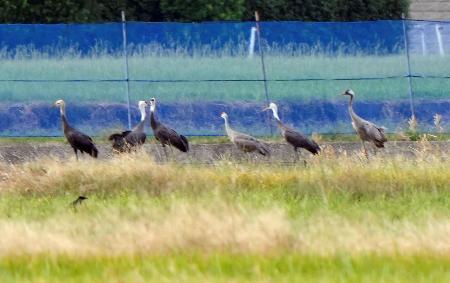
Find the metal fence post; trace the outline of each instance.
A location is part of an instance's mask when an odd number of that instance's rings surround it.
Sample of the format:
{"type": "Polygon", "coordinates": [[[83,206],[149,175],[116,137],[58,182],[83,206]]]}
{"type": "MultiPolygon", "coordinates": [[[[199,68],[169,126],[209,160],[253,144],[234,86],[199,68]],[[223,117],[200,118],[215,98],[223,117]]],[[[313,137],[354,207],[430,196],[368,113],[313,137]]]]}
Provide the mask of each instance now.
{"type": "Polygon", "coordinates": [[[128,129],[131,129],[131,109],[130,100],[129,89],[130,91],[129,82],[129,66],[128,62],[127,41],[127,26],[126,22],[125,13],[124,11],[121,11],[122,27],[123,47],[123,54],[125,61],[125,78],[126,96],[128,112],[128,129]]]}
{"type": "MultiPolygon", "coordinates": [[[[267,105],[270,103],[268,90],[267,81],[266,70],[265,66],[264,53],[261,42],[261,36],[260,31],[261,31],[259,23],[259,15],[257,11],[255,11],[255,20],[256,32],[258,43],[259,50],[261,61],[262,70],[264,87],[266,103],[267,105]]],[[[273,135],[273,131],[271,122],[270,118],[270,114],[268,115],[267,116],[267,121],[270,131],[270,133],[271,137],[273,135]]]]}
{"type": "Polygon", "coordinates": [[[409,90],[410,108],[411,113],[411,117],[415,117],[414,103],[412,82],[411,71],[410,56],[408,40],[406,26],[404,15],[403,13],[402,16],[402,20],[404,39],[404,47],[406,52],[407,68],[408,74],[407,74],[409,90]]]}

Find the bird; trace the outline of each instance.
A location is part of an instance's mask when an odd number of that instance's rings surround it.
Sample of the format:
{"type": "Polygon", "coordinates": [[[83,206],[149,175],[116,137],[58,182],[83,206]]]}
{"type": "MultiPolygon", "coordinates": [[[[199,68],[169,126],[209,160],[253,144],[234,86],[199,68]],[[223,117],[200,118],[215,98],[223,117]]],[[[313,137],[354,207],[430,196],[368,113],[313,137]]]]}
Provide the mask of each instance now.
{"type": "Polygon", "coordinates": [[[53,105],[60,108],[61,119],[62,121],[64,134],[67,140],[75,152],[76,158],[78,161],[78,150],[83,154],[85,152],[94,158],[97,158],[98,154],[98,151],[93,141],[89,136],[74,128],[70,126],[67,120],[65,112],[65,102],[59,98],[53,105]]]}
{"type": "Polygon", "coordinates": [[[365,142],[371,142],[378,148],[384,148],[384,143],[387,142],[387,139],[384,132],[384,128],[378,126],[360,117],[354,112],[352,104],[355,94],[353,90],[349,89],[344,92],[340,95],[346,95],[350,96],[349,104],[348,105],[348,109],[350,116],[352,120],[352,125],[361,140],[363,149],[365,155],[368,156],[367,151],[365,146],[365,142]]]}
{"type": "Polygon", "coordinates": [[[153,131],[155,137],[161,144],[164,150],[167,159],[166,145],[172,149],[172,146],[183,152],[189,152],[189,143],[186,137],[177,133],[176,131],[166,126],[156,119],[155,115],[156,103],[156,98],[151,98],[147,103],[150,107],[150,125],[153,131]]]}
{"type": "Polygon", "coordinates": [[[76,200],[71,203],[74,207],[78,205],[81,205],[84,200],[88,199],[87,197],[83,196],[79,196],[76,200]]]}
{"type": "Polygon", "coordinates": [[[115,133],[109,136],[108,140],[112,141],[112,146],[115,151],[120,152],[130,152],[130,150],[139,146],[145,143],[146,139],[146,134],[144,129],[146,117],[146,105],[147,105],[145,101],[139,101],[138,106],[141,113],[141,119],[139,123],[130,131],[125,131],[121,133],[115,133]]]}
{"type": "Polygon", "coordinates": [[[252,152],[256,151],[260,154],[266,156],[270,156],[270,151],[267,145],[255,138],[249,135],[238,132],[232,129],[229,125],[228,117],[227,113],[223,112],[222,111],[221,116],[224,120],[226,132],[232,143],[241,150],[245,152],[252,152]]]}
{"type": "Polygon", "coordinates": [[[317,155],[321,150],[318,144],[313,140],[308,138],[302,134],[289,127],[284,125],[281,121],[278,115],[278,106],[274,103],[270,103],[268,107],[264,108],[263,111],[272,110],[273,116],[275,119],[281,132],[282,137],[286,140],[286,142],[293,146],[297,159],[298,157],[298,148],[303,148],[305,149],[314,155],[317,155]]]}

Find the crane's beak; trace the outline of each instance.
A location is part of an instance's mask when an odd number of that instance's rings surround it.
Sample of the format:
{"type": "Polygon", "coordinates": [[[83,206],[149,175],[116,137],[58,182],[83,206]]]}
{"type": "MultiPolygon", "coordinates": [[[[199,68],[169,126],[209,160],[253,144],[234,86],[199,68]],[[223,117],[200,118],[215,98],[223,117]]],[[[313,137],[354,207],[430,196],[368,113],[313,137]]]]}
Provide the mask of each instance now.
{"type": "Polygon", "coordinates": [[[271,108],[270,107],[266,107],[261,110],[264,111],[271,110],[271,108]]]}

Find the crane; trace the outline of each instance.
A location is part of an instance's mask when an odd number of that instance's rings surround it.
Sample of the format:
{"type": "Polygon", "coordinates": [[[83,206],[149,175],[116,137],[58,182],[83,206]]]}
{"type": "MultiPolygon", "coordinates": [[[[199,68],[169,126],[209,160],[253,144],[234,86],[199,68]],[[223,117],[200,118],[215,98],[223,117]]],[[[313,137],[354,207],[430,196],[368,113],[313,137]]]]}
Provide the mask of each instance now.
{"type": "Polygon", "coordinates": [[[282,136],[286,141],[288,143],[293,146],[297,158],[298,160],[298,148],[303,148],[315,155],[320,152],[320,148],[318,144],[313,140],[308,138],[302,134],[289,127],[285,126],[281,121],[278,115],[278,106],[274,103],[270,103],[269,106],[263,109],[264,111],[271,110],[279,128],[282,136]]]}
{"type": "Polygon", "coordinates": [[[353,90],[349,89],[344,92],[340,95],[345,95],[350,96],[349,104],[348,105],[348,109],[350,116],[352,120],[352,125],[355,130],[360,138],[362,143],[362,147],[365,155],[368,156],[368,154],[365,146],[365,142],[371,142],[378,148],[384,148],[384,143],[387,142],[387,139],[384,132],[384,128],[378,126],[360,117],[354,112],[353,107],[353,101],[355,94],[353,90]]]}
{"type": "Polygon", "coordinates": [[[78,150],[83,154],[85,152],[96,159],[98,155],[98,151],[92,140],[89,136],[74,128],[70,126],[67,120],[65,112],[65,103],[62,99],[55,101],[54,105],[60,108],[61,119],[62,121],[64,134],[67,140],[75,152],[76,158],[78,161],[78,150]]]}
{"type": "Polygon", "coordinates": [[[146,101],[139,101],[138,106],[141,114],[141,118],[139,123],[130,131],[125,131],[121,133],[115,133],[109,136],[109,140],[113,142],[112,148],[118,152],[130,152],[131,149],[140,146],[145,143],[146,139],[146,134],[144,129],[146,117],[146,101]]]}
{"type": "Polygon", "coordinates": [[[155,115],[156,103],[156,98],[151,98],[147,103],[150,107],[150,124],[152,129],[154,133],[155,138],[160,142],[164,150],[166,156],[167,158],[167,153],[165,148],[167,144],[172,150],[172,146],[183,152],[189,152],[189,144],[187,138],[184,136],[179,134],[174,130],[166,126],[156,119],[155,115]]]}
{"type": "Polygon", "coordinates": [[[266,145],[257,139],[249,135],[238,132],[234,130],[229,126],[228,117],[227,113],[223,112],[222,111],[221,116],[224,119],[226,132],[232,143],[241,150],[245,152],[252,152],[256,151],[262,155],[267,156],[265,155],[270,155],[270,151],[267,145],[266,145]]]}

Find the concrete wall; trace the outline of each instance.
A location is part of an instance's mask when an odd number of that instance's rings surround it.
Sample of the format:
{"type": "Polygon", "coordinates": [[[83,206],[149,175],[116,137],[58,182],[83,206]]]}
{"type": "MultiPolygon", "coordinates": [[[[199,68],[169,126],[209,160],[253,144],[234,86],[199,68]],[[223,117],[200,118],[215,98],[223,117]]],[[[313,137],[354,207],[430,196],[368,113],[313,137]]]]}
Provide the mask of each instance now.
{"type": "Polygon", "coordinates": [[[450,20],[450,0],[411,0],[411,3],[409,17],[413,19],[436,20],[450,20]]]}

